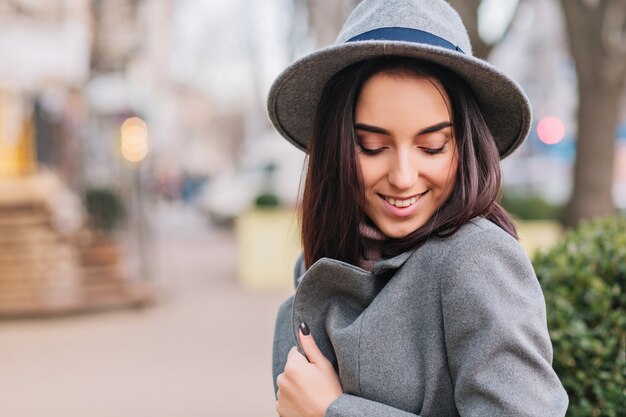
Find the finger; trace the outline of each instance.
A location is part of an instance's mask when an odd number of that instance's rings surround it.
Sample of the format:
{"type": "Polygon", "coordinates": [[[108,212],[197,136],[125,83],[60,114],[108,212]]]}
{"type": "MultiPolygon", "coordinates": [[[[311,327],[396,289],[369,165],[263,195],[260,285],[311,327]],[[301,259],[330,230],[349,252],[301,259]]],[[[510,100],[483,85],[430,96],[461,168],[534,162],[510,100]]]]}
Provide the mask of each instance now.
{"type": "Polygon", "coordinates": [[[293,346],[288,353],[287,360],[284,368],[286,372],[290,372],[294,370],[294,369],[298,369],[301,365],[309,363],[304,355],[298,350],[297,346],[293,346]]]}
{"type": "Polygon", "coordinates": [[[284,378],[285,378],[284,373],[282,373],[278,375],[276,379],[277,391],[277,396],[280,391],[280,387],[282,386],[284,378]]]}
{"type": "Polygon", "coordinates": [[[297,347],[298,346],[293,346],[288,353],[287,357],[287,361],[297,361],[301,359],[304,359],[304,357],[300,352],[297,347]]]}
{"type": "Polygon", "coordinates": [[[292,356],[299,353],[297,346],[293,345],[295,346],[292,346],[288,353],[288,359],[292,356]]]}
{"type": "Polygon", "coordinates": [[[298,334],[301,345],[305,355],[309,362],[315,364],[321,364],[328,361],[317,345],[307,325],[304,322],[300,324],[298,334]]]}

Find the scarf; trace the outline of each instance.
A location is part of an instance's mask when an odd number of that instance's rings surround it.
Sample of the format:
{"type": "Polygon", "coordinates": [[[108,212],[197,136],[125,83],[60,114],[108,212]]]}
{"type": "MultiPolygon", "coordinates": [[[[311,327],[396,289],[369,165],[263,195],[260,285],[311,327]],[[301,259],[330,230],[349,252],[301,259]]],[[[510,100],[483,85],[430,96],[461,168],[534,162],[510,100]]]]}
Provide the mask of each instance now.
{"type": "Polygon", "coordinates": [[[363,243],[362,252],[358,261],[358,266],[368,271],[371,271],[376,263],[381,259],[381,250],[382,244],[387,238],[377,227],[363,222],[359,224],[359,233],[363,243]]]}

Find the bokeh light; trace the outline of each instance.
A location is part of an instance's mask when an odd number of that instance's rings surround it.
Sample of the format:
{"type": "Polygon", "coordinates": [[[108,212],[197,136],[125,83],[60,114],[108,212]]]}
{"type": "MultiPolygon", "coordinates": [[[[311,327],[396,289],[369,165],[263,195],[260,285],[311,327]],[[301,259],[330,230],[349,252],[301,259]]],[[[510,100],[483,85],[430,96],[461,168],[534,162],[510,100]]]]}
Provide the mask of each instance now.
{"type": "Polygon", "coordinates": [[[544,143],[549,145],[553,145],[558,143],[564,138],[565,134],[565,127],[563,122],[557,117],[549,116],[541,119],[537,126],[537,131],[539,139],[544,143]]]}
{"type": "Polygon", "coordinates": [[[137,117],[132,117],[126,120],[125,120],[120,129],[121,137],[121,152],[123,157],[130,162],[140,162],[148,155],[148,132],[146,123],[141,119],[137,117]]]}

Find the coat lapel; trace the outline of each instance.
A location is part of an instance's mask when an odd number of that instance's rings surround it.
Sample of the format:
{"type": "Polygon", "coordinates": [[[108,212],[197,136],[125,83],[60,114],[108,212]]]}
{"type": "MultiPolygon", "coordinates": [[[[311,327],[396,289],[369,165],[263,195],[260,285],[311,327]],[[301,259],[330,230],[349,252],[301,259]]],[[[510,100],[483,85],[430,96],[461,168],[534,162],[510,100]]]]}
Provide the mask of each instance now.
{"type": "Polygon", "coordinates": [[[394,257],[386,259],[381,260],[375,264],[373,270],[372,268],[372,273],[377,276],[387,271],[397,269],[401,267],[410,257],[415,251],[408,251],[394,257]]]}
{"type": "MultiPolygon", "coordinates": [[[[371,272],[344,262],[328,258],[322,258],[312,265],[299,280],[299,284],[294,295],[292,315],[292,327],[299,350],[303,352],[298,336],[298,327],[301,322],[307,323],[320,349],[338,371],[359,368],[348,362],[356,359],[356,355],[344,355],[338,359],[334,346],[338,343],[337,339],[354,337],[358,338],[359,333],[357,320],[388,281],[379,278],[383,273],[400,268],[413,253],[410,251],[391,258],[379,261],[371,272]]],[[[350,377],[342,374],[342,381],[350,377]]]]}
{"type": "Polygon", "coordinates": [[[355,266],[339,261],[323,257],[310,267],[302,278],[294,296],[292,316],[292,326],[299,350],[303,352],[298,336],[298,325],[306,321],[320,349],[337,369],[337,361],[328,330],[339,327],[344,328],[350,325],[369,304],[375,295],[376,291],[376,280],[371,273],[355,266]]]}

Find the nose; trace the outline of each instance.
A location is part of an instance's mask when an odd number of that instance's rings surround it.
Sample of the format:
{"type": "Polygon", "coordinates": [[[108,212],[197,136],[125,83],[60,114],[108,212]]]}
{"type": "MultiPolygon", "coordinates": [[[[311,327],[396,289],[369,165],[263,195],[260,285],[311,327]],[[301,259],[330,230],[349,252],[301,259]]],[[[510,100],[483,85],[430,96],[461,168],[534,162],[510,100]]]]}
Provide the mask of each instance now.
{"type": "Polygon", "coordinates": [[[391,185],[400,190],[412,188],[418,179],[419,175],[418,167],[416,161],[413,160],[410,152],[398,152],[396,158],[393,158],[388,171],[388,180],[391,185]]]}

